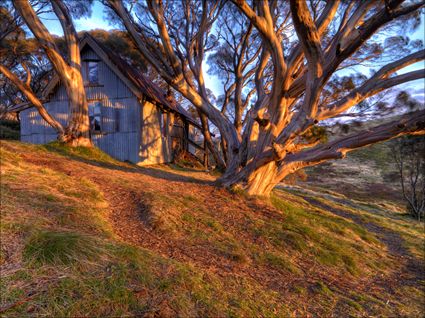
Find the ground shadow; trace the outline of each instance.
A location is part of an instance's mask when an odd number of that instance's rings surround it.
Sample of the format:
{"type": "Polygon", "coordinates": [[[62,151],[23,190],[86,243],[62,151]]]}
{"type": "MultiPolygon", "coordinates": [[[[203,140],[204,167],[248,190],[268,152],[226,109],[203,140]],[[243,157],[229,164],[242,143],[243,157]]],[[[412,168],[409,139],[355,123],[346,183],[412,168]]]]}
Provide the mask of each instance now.
{"type": "MultiPolygon", "coordinates": [[[[148,166],[142,167],[129,162],[116,162],[118,163],[96,160],[82,157],[79,155],[70,153],[64,150],[53,147],[45,147],[48,151],[53,152],[67,158],[90,165],[106,169],[139,174],[147,175],[157,179],[161,179],[170,181],[184,182],[207,185],[213,185],[215,181],[207,180],[203,180],[195,177],[187,176],[160,168],[154,166],[150,167],[148,166]]],[[[169,169],[173,169],[177,171],[184,171],[192,173],[205,173],[205,171],[191,168],[181,167],[177,169],[171,164],[165,164],[169,169]]]]}

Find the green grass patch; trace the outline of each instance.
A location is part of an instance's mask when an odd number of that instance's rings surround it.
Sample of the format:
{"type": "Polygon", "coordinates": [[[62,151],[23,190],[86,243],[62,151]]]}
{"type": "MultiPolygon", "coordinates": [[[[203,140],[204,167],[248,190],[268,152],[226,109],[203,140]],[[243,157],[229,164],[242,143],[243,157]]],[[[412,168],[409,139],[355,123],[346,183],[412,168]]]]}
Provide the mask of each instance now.
{"type": "Polygon", "coordinates": [[[31,235],[24,247],[23,256],[26,262],[36,265],[53,264],[62,265],[66,265],[77,262],[81,262],[85,260],[94,260],[99,254],[98,243],[91,237],[79,233],[69,232],[59,232],[44,231],[40,232],[37,232],[31,235]]]}
{"type": "Polygon", "coordinates": [[[391,153],[387,143],[383,142],[384,143],[377,143],[370,146],[353,151],[348,153],[348,157],[357,159],[362,162],[366,161],[370,161],[374,163],[380,169],[385,170],[392,162],[391,153]]]}
{"type": "Polygon", "coordinates": [[[41,148],[51,152],[76,159],[83,159],[94,162],[106,164],[111,164],[119,166],[127,166],[136,169],[136,167],[128,164],[123,163],[111,157],[107,154],[96,147],[81,147],[83,146],[76,147],[72,147],[62,143],[58,141],[54,141],[47,144],[40,146],[41,148]]]}
{"type": "Polygon", "coordinates": [[[282,199],[277,195],[271,196],[271,204],[284,213],[284,221],[279,224],[270,223],[266,225],[269,231],[264,231],[271,241],[278,246],[306,254],[310,254],[320,263],[327,266],[332,266],[344,269],[352,275],[359,275],[362,271],[359,265],[361,258],[368,258],[367,254],[374,250],[378,250],[380,244],[370,246],[366,245],[362,246],[362,249],[356,249],[353,245],[357,241],[356,237],[360,236],[366,243],[378,243],[376,239],[360,226],[340,217],[320,212],[319,210],[308,210],[300,206],[296,206],[282,199]]]}
{"type": "Polygon", "coordinates": [[[244,250],[243,249],[235,240],[229,238],[225,238],[227,239],[214,241],[213,240],[213,244],[216,251],[228,259],[232,261],[240,263],[244,263],[247,261],[247,257],[244,250]]]}
{"type": "MultiPolygon", "coordinates": [[[[377,300],[391,296],[379,288],[364,291],[354,283],[367,281],[375,288],[374,278],[391,273],[397,260],[388,260],[388,253],[366,229],[344,218],[309,204],[299,195],[277,190],[269,202],[260,197],[254,199],[205,188],[206,192],[198,196],[184,189],[162,187],[153,183],[169,181],[154,176],[142,177],[145,168],[139,168],[143,189],[131,178],[109,176],[111,184],[128,190],[143,207],[136,211],[141,213],[141,226],[164,242],[165,249],[159,244],[151,249],[128,245],[111,233],[108,203],[103,196],[101,183],[56,171],[55,164],[47,168],[42,162],[51,158],[55,161],[64,160],[64,164],[90,161],[98,166],[99,173],[109,173],[113,164],[116,169],[133,166],[120,163],[116,164],[97,156],[96,149],[68,149],[61,145],[36,146],[6,141],[1,156],[6,172],[2,176],[2,220],[0,230],[14,244],[6,245],[1,255],[4,261],[21,268],[4,276],[0,282],[1,306],[21,302],[2,314],[6,316],[97,317],[143,316],[172,317],[249,317],[332,316],[336,305],[354,316],[369,310],[372,315],[390,316],[396,311],[377,300]],[[208,195],[215,196],[219,203],[210,202],[208,195]],[[353,280],[354,291],[346,282],[353,280]],[[46,156],[40,162],[36,156],[46,156]],[[381,293],[374,298],[374,291],[381,293]],[[29,295],[35,296],[22,302],[29,295]]],[[[409,248],[419,250],[423,237],[418,226],[409,227],[409,220],[388,218],[385,214],[373,216],[365,212],[365,221],[381,222],[408,237],[409,248]]],[[[405,289],[395,304],[408,313],[414,313],[421,301],[409,294],[419,294],[419,289],[405,289]],[[414,310],[406,310],[414,300],[414,310]]],[[[183,171],[186,176],[199,171],[183,171]]],[[[346,211],[356,213],[353,208],[346,211]]]]}
{"type": "Polygon", "coordinates": [[[261,256],[263,262],[269,266],[278,270],[280,270],[296,274],[300,273],[299,269],[289,260],[288,260],[286,255],[279,255],[275,253],[269,252],[264,252],[261,256]]]}
{"type": "Polygon", "coordinates": [[[327,296],[331,296],[333,293],[325,283],[321,281],[317,281],[312,287],[314,293],[319,294],[325,295],[327,296]]]}

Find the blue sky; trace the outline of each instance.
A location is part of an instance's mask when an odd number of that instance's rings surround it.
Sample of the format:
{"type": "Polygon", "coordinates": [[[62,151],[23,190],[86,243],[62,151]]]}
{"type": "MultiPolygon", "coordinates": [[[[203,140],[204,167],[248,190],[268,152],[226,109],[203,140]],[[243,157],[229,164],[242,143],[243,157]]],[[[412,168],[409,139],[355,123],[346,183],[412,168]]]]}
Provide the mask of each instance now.
{"type": "MultiPolygon", "coordinates": [[[[100,29],[109,30],[119,27],[116,25],[110,25],[109,21],[105,17],[103,5],[97,1],[95,1],[92,10],[92,14],[90,17],[78,19],[74,21],[77,31],[100,29]]],[[[424,89],[425,87],[425,78],[398,86],[401,89],[409,90],[412,96],[413,96],[425,103],[424,89]]],[[[59,36],[63,35],[61,27],[58,21],[54,19],[54,15],[49,15],[44,17],[43,21],[50,32],[59,36]]],[[[212,77],[205,73],[205,76],[207,87],[211,89],[217,98],[221,94],[222,90],[221,82],[216,77],[212,77]]],[[[423,18],[420,27],[413,33],[407,35],[412,39],[421,39],[425,44],[425,22],[423,18]]],[[[425,61],[422,61],[409,66],[398,72],[400,74],[414,70],[425,69],[425,61]]],[[[205,62],[204,69],[205,70],[209,69],[205,62]]]]}

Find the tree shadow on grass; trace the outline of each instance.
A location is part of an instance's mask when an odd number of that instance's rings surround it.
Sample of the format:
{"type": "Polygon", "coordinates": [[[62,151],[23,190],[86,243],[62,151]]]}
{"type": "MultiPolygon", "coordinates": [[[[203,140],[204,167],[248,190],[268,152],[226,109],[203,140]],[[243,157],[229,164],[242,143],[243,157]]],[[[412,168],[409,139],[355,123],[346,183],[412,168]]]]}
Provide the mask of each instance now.
{"type": "Polygon", "coordinates": [[[157,179],[162,179],[168,181],[184,182],[208,185],[213,185],[215,181],[201,179],[194,176],[189,176],[178,173],[177,171],[194,173],[198,174],[205,173],[205,171],[191,168],[183,167],[171,164],[166,164],[166,166],[177,172],[167,171],[157,166],[151,166],[153,167],[145,166],[144,167],[128,162],[121,162],[109,156],[97,149],[93,150],[88,150],[84,148],[77,149],[76,153],[71,152],[67,147],[59,146],[59,147],[55,144],[48,144],[43,146],[47,150],[73,160],[94,166],[106,169],[139,174],[147,175],[157,179]],[[95,156],[97,156],[101,159],[96,159],[95,156]]]}

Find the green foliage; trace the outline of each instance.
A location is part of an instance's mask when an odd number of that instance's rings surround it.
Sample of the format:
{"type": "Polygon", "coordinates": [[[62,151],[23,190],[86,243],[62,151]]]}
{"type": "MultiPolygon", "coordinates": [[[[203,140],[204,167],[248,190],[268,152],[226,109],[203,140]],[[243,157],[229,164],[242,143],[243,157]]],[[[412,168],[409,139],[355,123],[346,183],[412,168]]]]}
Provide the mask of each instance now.
{"type": "Polygon", "coordinates": [[[122,56],[125,60],[130,61],[131,65],[144,72],[144,74],[148,70],[146,61],[140,53],[136,48],[133,42],[129,36],[127,32],[118,30],[107,31],[99,29],[89,31],[90,35],[94,37],[98,41],[113,52],[122,56]]]}
{"type": "Polygon", "coordinates": [[[326,143],[328,139],[328,134],[326,128],[327,127],[315,125],[313,126],[303,133],[301,137],[308,143],[313,143],[311,142],[319,141],[322,143],[326,143]]]}
{"type": "Polygon", "coordinates": [[[425,220],[425,195],[424,191],[425,187],[425,136],[418,135],[420,136],[407,136],[391,141],[390,146],[394,163],[400,172],[400,181],[403,185],[402,189],[407,205],[407,211],[411,216],[420,220],[425,220]]]}
{"type": "Polygon", "coordinates": [[[0,120],[0,139],[17,140],[21,139],[20,138],[20,125],[18,121],[8,120],[0,120]]]}
{"type": "Polygon", "coordinates": [[[55,152],[59,154],[77,159],[83,159],[95,162],[103,163],[107,163],[121,165],[126,165],[114,159],[96,147],[81,147],[83,146],[73,147],[69,146],[58,141],[54,141],[40,147],[51,152],[55,152]]]}
{"type": "Polygon", "coordinates": [[[3,119],[1,120],[0,121],[0,125],[6,127],[7,127],[13,130],[18,131],[20,130],[20,125],[19,121],[3,119]]]}

